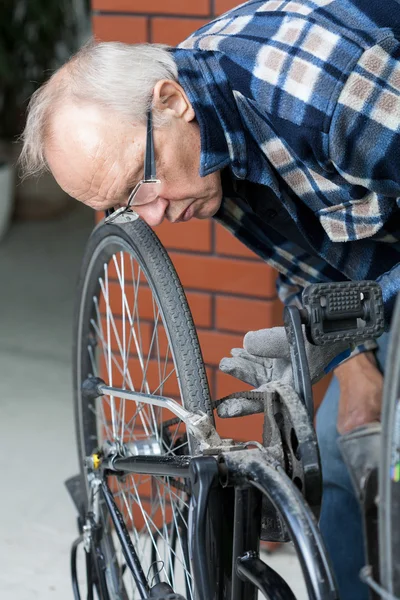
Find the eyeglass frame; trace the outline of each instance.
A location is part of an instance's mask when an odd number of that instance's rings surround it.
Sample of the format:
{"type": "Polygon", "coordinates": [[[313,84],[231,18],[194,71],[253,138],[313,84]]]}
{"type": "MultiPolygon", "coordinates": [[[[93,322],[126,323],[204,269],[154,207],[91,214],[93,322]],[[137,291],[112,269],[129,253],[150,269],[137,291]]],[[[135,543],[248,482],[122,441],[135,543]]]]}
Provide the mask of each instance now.
{"type": "Polygon", "coordinates": [[[112,222],[120,215],[128,211],[131,212],[130,209],[135,206],[134,199],[143,184],[158,184],[162,182],[156,177],[156,165],[154,149],[153,122],[151,109],[149,109],[147,113],[147,123],[146,144],[144,164],[144,178],[136,184],[129,196],[127,206],[124,206],[117,209],[111,208],[106,210],[105,224],[112,222]]]}

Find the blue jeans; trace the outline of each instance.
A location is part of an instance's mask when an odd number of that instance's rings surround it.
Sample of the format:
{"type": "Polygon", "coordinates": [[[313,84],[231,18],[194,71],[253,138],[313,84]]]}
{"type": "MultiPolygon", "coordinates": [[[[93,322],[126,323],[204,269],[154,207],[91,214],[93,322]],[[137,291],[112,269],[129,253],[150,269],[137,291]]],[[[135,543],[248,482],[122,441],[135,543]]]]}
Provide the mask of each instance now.
{"type": "MultiPolygon", "coordinates": [[[[336,427],[339,399],[339,381],[334,376],[322,403],[317,413],[316,426],[321,458],[323,477],[323,497],[320,521],[320,529],[334,569],[339,589],[340,600],[368,600],[368,587],[359,580],[359,571],[365,564],[361,513],[346,466],[342,458],[337,442],[339,436],[336,427]]],[[[389,335],[385,334],[378,340],[379,348],[377,355],[378,362],[382,372],[385,362],[389,335]]]]}

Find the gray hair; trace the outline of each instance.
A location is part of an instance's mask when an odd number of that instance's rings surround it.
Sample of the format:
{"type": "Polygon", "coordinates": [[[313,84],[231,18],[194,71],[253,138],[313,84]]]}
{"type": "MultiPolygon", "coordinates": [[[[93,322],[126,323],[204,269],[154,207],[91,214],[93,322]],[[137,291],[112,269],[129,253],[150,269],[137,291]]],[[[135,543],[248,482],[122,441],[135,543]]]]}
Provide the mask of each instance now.
{"type": "MultiPolygon", "coordinates": [[[[92,40],[86,44],[40,88],[33,94],[29,102],[26,126],[22,136],[23,146],[19,162],[26,176],[40,173],[48,169],[45,157],[45,143],[50,133],[50,125],[52,114],[67,100],[95,103],[120,114],[131,122],[138,123],[146,123],[146,112],[151,108],[153,91],[157,81],[164,79],[178,81],[178,70],[172,54],[168,50],[168,46],[152,44],[140,44],[132,45],[116,42],[96,42],[92,40]]],[[[163,124],[160,115],[154,114],[155,127],[163,124]]]]}

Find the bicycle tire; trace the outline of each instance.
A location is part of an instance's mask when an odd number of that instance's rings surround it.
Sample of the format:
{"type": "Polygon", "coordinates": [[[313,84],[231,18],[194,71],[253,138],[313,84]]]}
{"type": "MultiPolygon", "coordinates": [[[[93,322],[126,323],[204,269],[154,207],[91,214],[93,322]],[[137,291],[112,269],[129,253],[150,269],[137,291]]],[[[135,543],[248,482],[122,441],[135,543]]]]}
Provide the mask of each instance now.
{"type": "Polygon", "coordinates": [[[382,418],[382,445],[379,475],[379,536],[380,574],[381,584],[385,590],[397,597],[400,595],[400,529],[398,525],[398,516],[400,512],[400,295],[398,295],[392,322],[391,335],[385,371],[384,384],[382,418]]]}
{"type": "MultiPolygon", "coordinates": [[[[206,373],[196,331],[183,288],[168,255],[155,234],[140,218],[133,222],[122,226],[101,224],[95,228],[88,242],[82,264],[78,286],[75,319],[73,361],[74,381],[75,415],[78,455],[82,478],[86,482],[85,487],[87,500],[88,488],[85,475],[84,459],[94,451],[100,434],[95,411],[85,404],[80,391],[82,383],[92,372],[93,360],[88,351],[88,340],[93,334],[93,302],[99,293],[99,275],[104,267],[106,261],[110,260],[117,250],[121,250],[121,266],[123,260],[122,251],[129,253],[138,264],[155,299],[171,346],[171,352],[176,371],[183,405],[188,411],[207,413],[213,421],[213,415],[206,373]]],[[[115,551],[112,533],[104,535],[105,555],[112,562],[111,557],[115,551]]],[[[116,586],[116,582],[120,577],[120,569],[114,565],[108,568],[114,570],[109,578],[111,587],[116,586]]],[[[199,453],[196,441],[189,436],[188,443],[192,455],[199,453]]],[[[126,589],[117,588],[124,598],[128,597],[126,589]]],[[[210,547],[210,564],[212,564],[213,552],[210,547]]]]}

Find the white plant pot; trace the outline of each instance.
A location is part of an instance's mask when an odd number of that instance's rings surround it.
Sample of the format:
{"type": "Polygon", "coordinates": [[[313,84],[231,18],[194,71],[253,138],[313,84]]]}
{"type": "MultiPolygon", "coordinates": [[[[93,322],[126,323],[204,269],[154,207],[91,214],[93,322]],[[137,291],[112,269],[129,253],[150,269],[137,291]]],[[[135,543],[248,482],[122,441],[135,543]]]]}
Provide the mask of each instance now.
{"type": "Polygon", "coordinates": [[[14,201],[14,170],[11,164],[6,162],[7,163],[0,163],[0,242],[8,230],[10,224],[14,201]]]}

